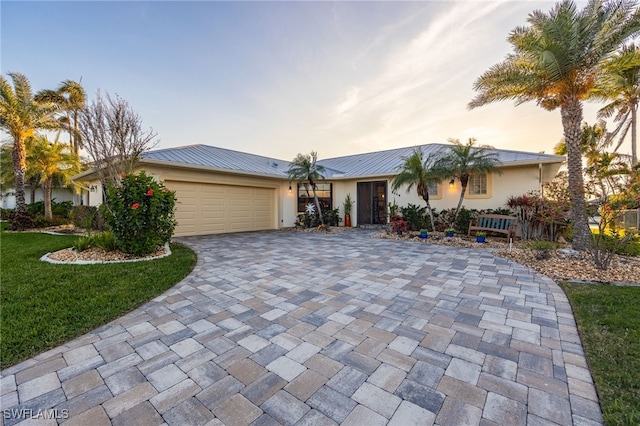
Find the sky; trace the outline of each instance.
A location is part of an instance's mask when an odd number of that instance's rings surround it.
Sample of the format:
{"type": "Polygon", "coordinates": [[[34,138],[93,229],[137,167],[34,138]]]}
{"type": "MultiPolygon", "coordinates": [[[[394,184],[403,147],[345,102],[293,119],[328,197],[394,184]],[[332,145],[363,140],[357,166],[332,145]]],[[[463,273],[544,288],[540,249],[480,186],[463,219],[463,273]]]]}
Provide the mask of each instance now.
{"type": "MultiPolygon", "coordinates": [[[[5,1],[0,1],[0,71],[25,73],[35,90],[56,88],[64,79],[81,81],[92,101],[98,91],[122,97],[143,118],[143,124],[158,133],[158,149],[202,143],[289,161],[298,154],[317,150],[319,159],[431,143],[447,143],[448,138],[476,138],[478,143],[504,149],[550,153],[563,136],[559,110],[549,112],[531,103],[518,106],[508,100],[469,111],[466,104],[474,97],[473,83],[486,69],[502,60],[512,50],[505,38],[514,27],[526,24],[527,15],[537,8],[547,12],[555,2],[529,1],[343,1],[327,2],[115,1],[5,1]]],[[[585,104],[584,120],[595,123],[598,104],[585,104]]],[[[627,141],[619,152],[631,151],[627,141]]]]}

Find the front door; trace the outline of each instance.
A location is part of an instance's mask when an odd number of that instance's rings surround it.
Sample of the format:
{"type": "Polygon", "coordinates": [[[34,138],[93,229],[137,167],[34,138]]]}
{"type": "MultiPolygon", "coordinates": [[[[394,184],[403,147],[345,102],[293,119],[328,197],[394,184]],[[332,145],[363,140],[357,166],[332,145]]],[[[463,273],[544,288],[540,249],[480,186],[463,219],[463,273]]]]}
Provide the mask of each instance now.
{"type": "Polygon", "coordinates": [[[358,225],[363,224],[386,224],[387,185],[387,181],[375,181],[371,182],[358,182],[357,187],[358,225]]]}

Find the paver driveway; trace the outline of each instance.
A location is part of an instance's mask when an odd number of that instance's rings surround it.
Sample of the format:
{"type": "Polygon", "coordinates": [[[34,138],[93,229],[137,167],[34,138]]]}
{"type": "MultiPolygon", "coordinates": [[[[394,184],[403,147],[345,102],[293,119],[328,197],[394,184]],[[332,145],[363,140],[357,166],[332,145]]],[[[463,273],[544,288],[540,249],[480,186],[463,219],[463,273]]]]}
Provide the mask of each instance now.
{"type": "Polygon", "coordinates": [[[9,426],[38,413],[48,416],[71,417],[65,424],[224,425],[494,425],[601,424],[601,414],[568,301],[552,280],[484,251],[370,238],[372,231],[354,230],[335,234],[275,232],[184,238],[198,252],[199,261],[193,273],[171,290],[130,314],[67,344],[2,372],[2,421],[9,426]]]}

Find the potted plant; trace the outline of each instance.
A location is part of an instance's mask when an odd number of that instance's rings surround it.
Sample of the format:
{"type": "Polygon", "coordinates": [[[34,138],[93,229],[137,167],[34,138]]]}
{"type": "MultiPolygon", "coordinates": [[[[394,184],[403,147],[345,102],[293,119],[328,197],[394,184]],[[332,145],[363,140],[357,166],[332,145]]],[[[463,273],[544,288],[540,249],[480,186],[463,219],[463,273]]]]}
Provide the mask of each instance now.
{"type": "Polygon", "coordinates": [[[447,228],[445,231],[445,236],[451,238],[449,237],[453,237],[455,234],[455,230],[452,228],[447,228]]]}
{"type": "Polygon", "coordinates": [[[400,235],[407,230],[407,223],[403,218],[403,217],[398,214],[395,214],[395,215],[391,217],[391,222],[390,220],[391,228],[391,229],[399,235],[400,235]]]}
{"type": "Polygon", "coordinates": [[[486,236],[486,232],[485,232],[479,231],[481,232],[477,232],[476,237],[476,242],[480,243],[484,243],[485,241],[486,236]]]}
{"type": "Polygon", "coordinates": [[[344,217],[345,228],[346,227],[351,227],[351,219],[350,215],[353,204],[354,203],[350,196],[350,193],[348,193],[343,203],[344,217]]]}
{"type": "Polygon", "coordinates": [[[428,237],[428,230],[426,229],[421,229],[420,232],[420,238],[424,239],[428,237]]]}

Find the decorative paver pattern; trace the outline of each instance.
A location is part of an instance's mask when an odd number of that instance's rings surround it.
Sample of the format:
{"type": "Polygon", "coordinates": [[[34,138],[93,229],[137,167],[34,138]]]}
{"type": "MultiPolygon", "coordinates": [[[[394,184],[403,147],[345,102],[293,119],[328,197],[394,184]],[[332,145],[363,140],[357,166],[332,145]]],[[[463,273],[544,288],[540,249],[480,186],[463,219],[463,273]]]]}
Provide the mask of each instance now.
{"type": "Polygon", "coordinates": [[[294,425],[378,425],[603,424],[598,402],[569,303],[560,288],[551,280],[513,262],[492,256],[491,252],[371,238],[372,231],[354,230],[335,234],[269,232],[182,238],[198,252],[198,263],[192,274],[161,296],[117,320],[68,343],[0,372],[2,421],[3,425],[30,424],[37,414],[55,417],[41,424],[294,425]]]}

